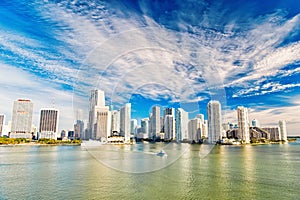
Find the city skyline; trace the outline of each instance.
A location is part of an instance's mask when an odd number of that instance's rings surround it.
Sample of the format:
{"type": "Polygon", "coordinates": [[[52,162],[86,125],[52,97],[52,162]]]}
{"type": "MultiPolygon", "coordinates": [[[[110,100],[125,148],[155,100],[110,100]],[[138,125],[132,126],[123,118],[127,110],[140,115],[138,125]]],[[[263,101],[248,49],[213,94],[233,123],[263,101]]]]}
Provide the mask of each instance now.
{"type": "MultiPolygon", "coordinates": [[[[114,108],[105,105],[105,92],[100,90],[91,90],[89,101],[89,121],[85,127],[82,118],[82,110],[76,111],[76,122],[74,122],[74,130],[67,130],[69,139],[81,139],[86,140],[90,139],[99,140],[103,142],[119,140],[127,144],[135,140],[139,141],[144,139],[152,141],[171,141],[197,143],[205,143],[214,144],[219,143],[232,144],[236,142],[245,144],[269,141],[275,142],[282,141],[287,141],[287,128],[285,120],[279,120],[277,125],[272,127],[266,126],[261,127],[258,120],[254,119],[250,122],[248,114],[248,108],[241,106],[237,106],[237,123],[226,121],[222,121],[221,102],[214,100],[209,101],[207,105],[207,121],[202,113],[197,114],[195,118],[191,119],[188,118],[188,112],[181,108],[163,108],[154,104],[148,118],[141,119],[139,126],[137,120],[131,118],[131,103],[126,103],[120,110],[111,110],[114,108]]],[[[12,138],[52,139],[63,138],[64,136],[58,134],[59,110],[54,108],[42,108],[40,114],[40,122],[39,129],[32,124],[33,102],[27,99],[19,99],[14,101],[13,112],[13,119],[10,125],[4,126],[7,131],[5,134],[12,138]]],[[[2,124],[4,121],[4,115],[2,115],[2,124]]]]}
{"type": "Polygon", "coordinates": [[[223,121],[236,121],[236,106],[244,106],[248,108],[249,120],[256,119],[264,126],[275,126],[278,120],[287,120],[288,135],[299,135],[300,121],[298,117],[300,108],[300,75],[299,70],[300,52],[300,7],[291,0],[274,2],[248,1],[233,2],[229,1],[217,1],[167,2],[160,4],[156,2],[127,1],[111,3],[107,1],[91,2],[83,1],[85,6],[67,1],[17,1],[1,1],[0,6],[0,82],[1,86],[0,113],[6,116],[6,123],[12,119],[12,102],[17,99],[26,98],[33,100],[33,124],[39,125],[39,108],[55,107],[60,111],[59,130],[72,129],[75,122],[75,112],[79,109],[84,110],[85,125],[88,120],[88,105],[89,91],[96,88],[104,91],[107,95],[106,101],[108,106],[113,105],[117,110],[127,103],[131,103],[131,118],[137,119],[139,123],[142,118],[147,117],[153,104],[163,107],[180,107],[189,112],[190,119],[202,112],[206,117],[206,105],[211,100],[221,101],[223,121]]]}

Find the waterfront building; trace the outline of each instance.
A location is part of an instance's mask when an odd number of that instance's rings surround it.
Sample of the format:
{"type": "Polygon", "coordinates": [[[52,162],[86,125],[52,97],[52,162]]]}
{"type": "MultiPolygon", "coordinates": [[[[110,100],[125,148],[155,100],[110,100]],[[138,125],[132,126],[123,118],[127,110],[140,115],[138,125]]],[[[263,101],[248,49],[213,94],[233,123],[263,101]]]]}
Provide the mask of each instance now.
{"type": "Polygon", "coordinates": [[[67,134],[68,138],[69,139],[71,140],[75,139],[74,136],[74,131],[73,130],[69,130],[67,134]]]}
{"type": "Polygon", "coordinates": [[[89,104],[89,116],[87,128],[88,129],[87,132],[86,139],[94,138],[95,140],[96,134],[95,124],[97,119],[97,114],[96,107],[105,107],[105,96],[104,91],[103,91],[95,89],[93,91],[92,89],[90,93],[89,104]]]}
{"type": "Polygon", "coordinates": [[[201,138],[202,126],[201,119],[199,118],[194,118],[196,119],[191,119],[188,123],[188,129],[189,137],[189,141],[194,142],[199,142],[201,138]]]}
{"type": "Polygon", "coordinates": [[[280,128],[278,127],[263,127],[265,128],[261,128],[268,133],[269,133],[268,135],[269,137],[267,138],[271,141],[277,141],[281,140],[281,135],[280,128]]]}
{"type": "Polygon", "coordinates": [[[81,120],[76,120],[76,123],[74,125],[74,130],[75,138],[85,139],[84,124],[85,123],[81,120]]]}
{"type": "Polygon", "coordinates": [[[149,138],[149,118],[145,118],[141,120],[141,133],[146,135],[147,138],[149,138]]]}
{"type": "Polygon", "coordinates": [[[281,134],[281,140],[285,141],[289,141],[287,139],[287,134],[286,121],[284,120],[280,120],[279,122],[279,126],[281,134]]]}
{"type": "Polygon", "coordinates": [[[61,136],[60,136],[63,140],[63,138],[67,137],[66,132],[67,131],[63,130],[61,132],[61,136]]]}
{"type": "Polygon", "coordinates": [[[208,103],[207,108],[208,126],[208,143],[213,144],[217,143],[221,138],[222,131],[221,128],[222,130],[221,122],[222,124],[221,115],[221,105],[219,101],[216,101],[212,100],[208,103]]]}
{"type": "Polygon", "coordinates": [[[109,106],[96,106],[97,119],[95,125],[95,137],[93,137],[97,140],[106,141],[107,139],[111,134],[111,113],[109,109],[109,106]]]}
{"type": "Polygon", "coordinates": [[[111,130],[113,134],[114,136],[114,134],[117,135],[120,133],[120,112],[116,110],[114,110],[110,113],[112,113],[112,119],[111,126],[112,124],[111,130]]]}
{"type": "Polygon", "coordinates": [[[237,110],[238,122],[238,130],[239,138],[243,140],[242,141],[246,143],[250,143],[250,137],[249,126],[249,122],[248,109],[242,106],[238,106],[237,110]]]}
{"type": "Polygon", "coordinates": [[[58,124],[59,112],[57,109],[51,108],[42,108],[40,112],[40,116],[39,133],[39,139],[45,138],[48,139],[57,139],[58,129],[58,124]]]}
{"type": "Polygon", "coordinates": [[[137,132],[137,126],[138,128],[137,120],[135,119],[131,119],[131,123],[130,121],[131,125],[130,128],[131,126],[130,130],[131,129],[130,131],[132,135],[136,136],[137,132]]]}
{"type": "Polygon", "coordinates": [[[13,138],[25,138],[30,139],[31,137],[32,116],[33,112],[33,104],[30,100],[26,99],[19,99],[16,101],[14,101],[13,107],[12,120],[10,137],[13,138]]]}
{"type": "Polygon", "coordinates": [[[202,125],[202,133],[201,134],[202,138],[208,138],[208,121],[206,120],[204,120],[204,123],[202,125]]]}
{"type": "Polygon", "coordinates": [[[188,112],[187,112],[181,108],[178,108],[176,111],[176,120],[175,118],[176,124],[176,140],[179,141],[188,140],[188,112]]]}
{"type": "Polygon", "coordinates": [[[160,136],[161,129],[161,125],[160,120],[161,122],[160,113],[160,107],[158,106],[153,106],[152,109],[150,124],[151,126],[149,134],[149,139],[153,139],[153,140],[158,136],[160,136]]]}
{"type": "Polygon", "coordinates": [[[4,131],[5,119],[5,115],[4,114],[0,114],[0,137],[2,137],[4,131]]]}
{"type": "Polygon", "coordinates": [[[74,132],[75,138],[86,139],[86,137],[84,127],[83,115],[83,111],[82,109],[78,109],[77,111],[76,109],[75,117],[74,132]]]}
{"type": "Polygon", "coordinates": [[[167,140],[174,140],[176,137],[175,119],[175,109],[173,108],[165,108],[164,111],[163,119],[164,125],[164,136],[165,140],[167,135],[167,140]],[[168,118],[168,120],[172,120],[173,121],[168,121],[168,124],[166,124],[166,118],[168,118]],[[167,129],[166,131],[166,126],[168,126],[167,129]]]}
{"type": "Polygon", "coordinates": [[[173,134],[175,130],[174,121],[174,116],[172,115],[165,115],[164,120],[165,118],[164,123],[164,140],[172,140],[174,139],[173,134]]]}
{"type": "Polygon", "coordinates": [[[125,139],[125,143],[129,143],[130,141],[130,130],[131,112],[131,103],[126,103],[120,110],[120,133],[122,137],[123,135],[125,139]]]}

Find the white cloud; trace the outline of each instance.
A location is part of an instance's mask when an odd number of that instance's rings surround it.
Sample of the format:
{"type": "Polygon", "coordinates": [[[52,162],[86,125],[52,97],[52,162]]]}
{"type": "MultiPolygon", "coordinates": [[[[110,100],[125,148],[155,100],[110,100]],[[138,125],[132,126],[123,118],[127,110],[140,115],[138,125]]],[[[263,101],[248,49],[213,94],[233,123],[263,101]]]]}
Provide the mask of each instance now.
{"type": "MultiPolygon", "coordinates": [[[[7,67],[1,69],[1,73],[4,78],[2,82],[10,88],[14,88],[15,92],[5,91],[10,98],[9,102],[15,100],[17,94],[28,96],[36,100],[40,106],[49,102],[49,96],[40,95],[47,92],[54,95],[58,104],[67,110],[60,116],[68,116],[64,123],[70,125],[72,108],[70,102],[73,95],[58,88],[59,83],[71,85],[76,82],[75,88],[76,94],[74,101],[75,107],[81,108],[85,107],[89,90],[93,88],[103,89],[112,102],[121,104],[129,100],[134,92],[153,99],[166,98],[173,102],[179,101],[186,102],[192,102],[204,100],[211,96],[215,96],[221,90],[213,88],[222,88],[226,86],[243,87],[235,96],[259,95],[279,91],[298,86],[299,84],[287,84],[271,83],[263,85],[258,80],[264,77],[278,74],[283,77],[299,72],[295,69],[284,75],[282,68],[286,65],[300,61],[300,42],[290,44],[277,48],[285,38],[295,27],[299,26],[300,14],[288,20],[281,16],[280,12],[264,16],[251,23],[243,25],[232,21],[225,24],[225,32],[219,32],[213,29],[209,29],[210,19],[214,17],[213,9],[202,17],[203,27],[192,26],[184,21],[182,15],[177,25],[185,31],[179,32],[168,29],[157,23],[145,14],[138,16],[133,13],[127,15],[120,10],[115,10],[111,12],[108,4],[95,5],[91,3],[79,10],[75,3],[67,1],[62,1],[58,4],[37,4],[36,8],[44,18],[58,24],[58,29],[53,30],[53,38],[64,43],[64,45],[54,47],[59,55],[48,53],[40,54],[39,49],[48,45],[43,43],[27,37],[1,31],[0,43],[7,49],[29,60],[34,60],[39,64],[38,73],[44,72],[46,77],[53,73],[56,78],[39,78],[9,66],[18,76],[21,83],[15,85],[11,80],[7,79],[5,74],[9,73],[7,67]],[[24,48],[22,41],[27,41],[28,48],[24,48]],[[72,62],[68,62],[64,59],[69,59],[75,62],[76,70],[72,62]],[[175,68],[183,64],[181,71],[175,68]],[[196,96],[200,92],[208,96],[196,96]],[[81,70],[76,68],[82,63],[81,70]],[[243,32],[233,32],[238,29],[243,32]],[[191,30],[188,34],[187,30],[191,30]]],[[[31,72],[37,69],[31,66],[31,72]]],[[[218,15],[221,20],[223,12],[218,15]]]]}

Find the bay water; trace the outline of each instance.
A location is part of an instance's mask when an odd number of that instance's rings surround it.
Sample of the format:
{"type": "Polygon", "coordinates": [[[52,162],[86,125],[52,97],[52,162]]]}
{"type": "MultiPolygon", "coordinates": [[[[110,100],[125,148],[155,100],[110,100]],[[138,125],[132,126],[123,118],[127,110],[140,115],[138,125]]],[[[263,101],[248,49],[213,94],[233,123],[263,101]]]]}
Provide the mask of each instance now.
{"type": "Polygon", "coordinates": [[[158,143],[154,144],[114,145],[104,145],[100,148],[84,149],[78,146],[0,146],[0,199],[142,199],[300,199],[300,141],[287,144],[228,146],[215,146],[204,153],[204,145],[178,144],[167,144],[158,143]],[[160,156],[157,152],[163,148],[165,155],[160,156]]]}

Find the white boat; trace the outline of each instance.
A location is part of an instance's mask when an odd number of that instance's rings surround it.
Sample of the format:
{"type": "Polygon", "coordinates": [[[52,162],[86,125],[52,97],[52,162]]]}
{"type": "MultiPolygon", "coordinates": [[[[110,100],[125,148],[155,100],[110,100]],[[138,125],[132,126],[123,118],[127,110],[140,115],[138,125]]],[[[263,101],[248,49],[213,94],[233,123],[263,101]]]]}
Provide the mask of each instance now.
{"type": "Polygon", "coordinates": [[[162,157],[167,156],[166,152],[162,150],[155,155],[162,157]]]}

